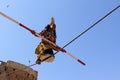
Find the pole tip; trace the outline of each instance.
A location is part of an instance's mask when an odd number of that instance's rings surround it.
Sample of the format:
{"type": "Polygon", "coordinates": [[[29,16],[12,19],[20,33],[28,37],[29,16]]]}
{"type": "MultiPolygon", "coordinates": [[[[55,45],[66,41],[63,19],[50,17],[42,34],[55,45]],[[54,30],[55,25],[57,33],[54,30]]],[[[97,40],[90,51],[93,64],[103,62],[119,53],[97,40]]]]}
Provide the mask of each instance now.
{"type": "Polygon", "coordinates": [[[86,64],[80,60],[78,58],[78,62],[85,66],[86,64]]]}

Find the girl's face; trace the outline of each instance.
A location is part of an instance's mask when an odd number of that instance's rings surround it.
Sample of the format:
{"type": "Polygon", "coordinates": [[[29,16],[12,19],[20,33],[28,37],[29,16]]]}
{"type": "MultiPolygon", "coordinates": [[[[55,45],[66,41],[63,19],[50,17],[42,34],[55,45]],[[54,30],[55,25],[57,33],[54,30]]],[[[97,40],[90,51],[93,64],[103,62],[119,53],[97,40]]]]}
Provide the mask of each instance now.
{"type": "Polygon", "coordinates": [[[54,24],[53,24],[49,26],[51,27],[50,28],[53,30],[57,29],[56,28],[54,24]]]}

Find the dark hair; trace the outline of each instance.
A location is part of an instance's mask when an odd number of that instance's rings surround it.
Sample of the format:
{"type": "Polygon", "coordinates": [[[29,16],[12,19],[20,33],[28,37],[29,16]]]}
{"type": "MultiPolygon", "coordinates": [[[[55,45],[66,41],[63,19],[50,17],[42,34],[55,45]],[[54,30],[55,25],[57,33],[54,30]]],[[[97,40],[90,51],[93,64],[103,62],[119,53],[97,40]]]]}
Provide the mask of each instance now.
{"type": "MultiPolygon", "coordinates": [[[[45,28],[46,31],[50,31],[50,25],[48,24],[45,28]]],[[[56,35],[56,31],[55,29],[53,33],[56,38],[57,36],[56,35]]],[[[54,23],[54,25],[55,25],[55,24],[54,23]]]]}
{"type": "Polygon", "coordinates": [[[47,25],[45,28],[46,31],[49,31],[50,29],[50,25],[47,25]]]}

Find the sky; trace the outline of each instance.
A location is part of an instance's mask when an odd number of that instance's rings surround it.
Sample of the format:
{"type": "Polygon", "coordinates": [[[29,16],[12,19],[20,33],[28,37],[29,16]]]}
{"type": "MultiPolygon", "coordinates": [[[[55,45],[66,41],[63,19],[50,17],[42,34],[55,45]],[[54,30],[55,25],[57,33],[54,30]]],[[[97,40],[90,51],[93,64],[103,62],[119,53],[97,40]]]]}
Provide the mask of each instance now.
{"type": "MultiPolygon", "coordinates": [[[[55,55],[55,59],[53,62],[49,63],[45,62],[41,63],[41,65],[37,65],[30,67],[32,68],[37,71],[38,71],[38,80],[120,80],[120,35],[119,37],[120,31],[120,8],[114,12],[107,17],[93,28],[80,37],[65,48],[66,51],[70,52],[70,53],[86,63],[86,66],[83,66],[73,59],[66,54],[60,52],[55,55]]],[[[11,17],[21,23],[37,32],[39,32],[44,29],[44,28],[49,22],[51,17],[54,17],[57,28],[56,30],[57,32],[57,45],[61,46],[62,47],[77,36],[94,23],[105,15],[110,11],[120,4],[120,0],[65,0],[0,0],[0,11],[11,17]]],[[[0,17],[0,60],[5,61],[10,60],[24,64],[28,66],[35,63],[36,57],[35,50],[41,39],[36,37],[33,35],[28,31],[22,28],[18,25],[7,19],[1,16],[0,17]]]]}

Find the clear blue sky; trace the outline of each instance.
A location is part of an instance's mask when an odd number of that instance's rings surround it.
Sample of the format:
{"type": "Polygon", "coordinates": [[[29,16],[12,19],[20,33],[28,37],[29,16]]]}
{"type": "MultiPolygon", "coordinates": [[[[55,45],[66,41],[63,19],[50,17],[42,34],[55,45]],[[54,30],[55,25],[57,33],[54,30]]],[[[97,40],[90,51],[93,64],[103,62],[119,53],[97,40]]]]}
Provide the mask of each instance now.
{"type": "MultiPolygon", "coordinates": [[[[32,67],[33,69],[38,71],[38,80],[120,80],[120,35],[120,8],[117,10],[98,24],[92,29],[65,48],[66,50],[82,60],[88,65],[84,66],[83,66],[64,53],[60,52],[56,55],[54,62],[50,63],[42,63],[41,65],[37,65],[32,67]]],[[[89,0],[91,1],[85,0],[0,0],[0,11],[3,12],[21,23],[38,32],[42,30],[49,22],[50,17],[54,17],[56,22],[57,28],[57,44],[61,46],[62,47],[63,46],[74,38],[87,28],[90,26],[107,13],[118,5],[120,5],[120,0],[89,0]]],[[[34,53],[35,49],[39,43],[40,39],[32,35],[31,33],[20,27],[14,23],[5,18],[1,16],[0,17],[0,60],[7,61],[7,60],[11,60],[27,65],[33,64],[34,63],[36,59],[36,55],[34,53]],[[30,64],[29,62],[30,59],[30,64]]]]}

